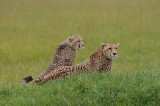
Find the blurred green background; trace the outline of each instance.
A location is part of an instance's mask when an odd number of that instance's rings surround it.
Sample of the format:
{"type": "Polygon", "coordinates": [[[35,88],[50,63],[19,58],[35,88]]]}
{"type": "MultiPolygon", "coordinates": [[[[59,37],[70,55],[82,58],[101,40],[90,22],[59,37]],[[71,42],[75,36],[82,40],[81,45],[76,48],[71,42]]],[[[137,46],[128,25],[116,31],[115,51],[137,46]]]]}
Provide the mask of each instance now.
{"type": "Polygon", "coordinates": [[[35,78],[41,72],[45,70],[48,66],[53,57],[54,52],[56,47],[63,41],[70,36],[75,34],[80,35],[85,38],[85,49],[77,51],[77,57],[75,63],[83,62],[87,58],[100,47],[100,43],[120,43],[119,56],[113,62],[112,74],[121,73],[129,73],[153,70],[158,72],[160,69],[160,23],[160,0],[1,0],[0,3],[0,85],[16,84],[21,83],[21,79],[29,75],[33,75],[35,78]]]}

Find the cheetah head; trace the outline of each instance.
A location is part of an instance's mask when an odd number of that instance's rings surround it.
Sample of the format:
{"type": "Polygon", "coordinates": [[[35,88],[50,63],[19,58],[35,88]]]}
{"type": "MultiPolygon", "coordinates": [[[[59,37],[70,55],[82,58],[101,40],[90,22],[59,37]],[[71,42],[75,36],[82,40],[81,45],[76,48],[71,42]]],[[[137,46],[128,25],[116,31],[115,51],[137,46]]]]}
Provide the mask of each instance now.
{"type": "Polygon", "coordinates": [[[69,39],[68,37],[68,41],[71,47],[72,47],[76,50],[85,48],[84,47],[84,40],[81,36],[73,35],[75,36],[71,36],[69,39]]]}
{"type": "Polygon", "coordinates": [[[118,51],[119,43],[115,44],[106,43],[108,44],[102,43],[101,45],[103,54],[105,57],[111,60],[115,58],[116,56],[117,58],[118,53],[117,55],[118,51]]]}

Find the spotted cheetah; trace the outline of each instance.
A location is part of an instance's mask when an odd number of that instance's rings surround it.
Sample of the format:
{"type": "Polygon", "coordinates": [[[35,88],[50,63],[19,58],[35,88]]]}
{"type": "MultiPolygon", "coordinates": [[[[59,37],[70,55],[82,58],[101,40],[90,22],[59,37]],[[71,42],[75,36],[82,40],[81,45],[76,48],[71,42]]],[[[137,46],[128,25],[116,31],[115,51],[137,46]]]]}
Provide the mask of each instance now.
{"type": "MultiPolygon", "coordinates": [[[[54,69],[59,67],[62,66],[71,66],[73,63],[75,59],[76,55],[76,50],[84,48],[84,39],[82,37],[74,35],[74,36],[69,37],[66,41],[62,42],[56,49],[54,57],[52,61],[47,70],[41,73],[40,74],[36,79],[37,80],[42,78],[50,72],[51,70],[54,71],[54,69]]],[[[28,77],[27,77],[22,80],[23,84],[25,84],[33,80],[34,79],[30,76],[28,77]]]]}
{"type": "Polygon", "coordinates": [[[42,78],[34,81],[34,83],[42,84],[43,83],[49,80],[57,80],[69,77],[69,76],[78,74],[82,73],[93,72],[110,72],[111,70],[112,64],[112,60],[116,57],[117,57],[118,50],[119,44],[103,44],[105,43],[101,44],[101,48],[96,52],[91,55],[90,58],[82,63],[70,66],[62,66],[54,70],[52,70],[46,75],[42,78]]]}

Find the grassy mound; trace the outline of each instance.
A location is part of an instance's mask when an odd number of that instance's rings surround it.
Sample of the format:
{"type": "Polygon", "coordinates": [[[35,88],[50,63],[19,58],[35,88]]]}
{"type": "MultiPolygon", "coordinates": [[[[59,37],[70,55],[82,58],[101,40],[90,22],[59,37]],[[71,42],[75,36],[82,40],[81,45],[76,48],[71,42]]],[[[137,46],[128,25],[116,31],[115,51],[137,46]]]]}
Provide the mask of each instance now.
{"type": "Polygon", "coordinates": [[[70,77],[68,80],[55,81],[51,81],[47,83],[42,85],[26,86],[20,85],[4,86],[0,88],[0,101],[1,99],[0,105],[55,105],[62,105],[60,106],[67,105],[102,105],[155,105],[160,104],[160,73],[156,72],[141,72],[143,73],[125,74],[106,74],[102,73],[88,74],[83,74],[79,76],[70,77]]]}

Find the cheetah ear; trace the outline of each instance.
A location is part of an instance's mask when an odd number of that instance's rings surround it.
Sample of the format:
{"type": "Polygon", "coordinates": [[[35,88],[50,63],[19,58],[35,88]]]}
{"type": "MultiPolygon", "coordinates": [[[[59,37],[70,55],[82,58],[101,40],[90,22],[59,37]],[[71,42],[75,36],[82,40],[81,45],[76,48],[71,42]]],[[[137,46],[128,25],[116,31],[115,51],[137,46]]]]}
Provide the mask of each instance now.
{"type": "Polygon", "coordinates": [[[118,46],[121,44],[117,43],[117,47],[118,46]]]}
{"type": "Polygon", "coordinates": [[[71,42],[74,40],[71,38],[68,39],[70,43],[71,42]]]}
{"type": "Polygon", "coordinates": [[[101,43],[101,47],[103,48],[105,48],[103,47],[107,45],[105,43],[101,43]]]}
{"type": "Polygon", "coordinates": [[[73,41],[73,36],[72,36],[68,38],[68,41],[71,42],[73,41]]]}

